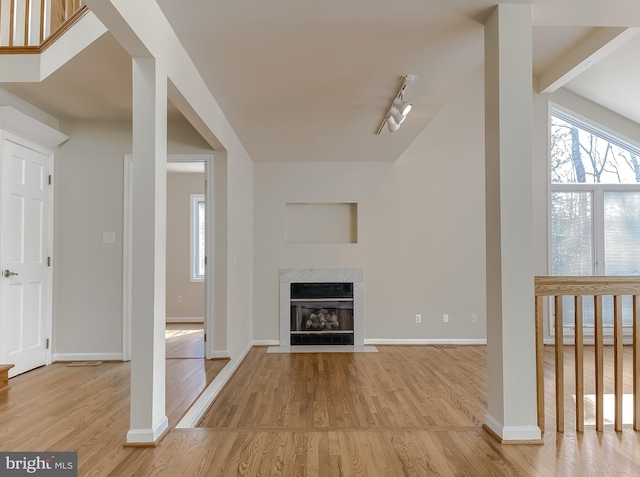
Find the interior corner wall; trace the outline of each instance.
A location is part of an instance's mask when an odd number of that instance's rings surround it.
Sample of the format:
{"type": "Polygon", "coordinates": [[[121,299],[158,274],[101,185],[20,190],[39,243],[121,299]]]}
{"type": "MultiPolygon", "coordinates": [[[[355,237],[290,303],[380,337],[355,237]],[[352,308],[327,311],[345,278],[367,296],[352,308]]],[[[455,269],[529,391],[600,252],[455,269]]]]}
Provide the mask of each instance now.
{"type": "Polygon", "coordinates": [[[254,299],[254,184],[254,165],[250,158],[244,151],[231,150],[227,152],[227,237],[228,260],[227,279],[227,351],[232,359],[242,356],[251,344],[251,338],[253,333],[252,306],[254,299]]]}
{"type": "Polygon", "coordinates": [[[204,194],[204,173],[169,173],[167,179],[167,261],[166,310],[167,320],[174,318],[185,318],[202,320],[204,316],[204,281],[192,281],[190,275],[192,270],[191,255],[191,194],[204,194]]]}
{"type": "MultiPolygon", "coordinates": [[[[364,268],[365,304],[365,340],[483,340],[486,336],[485,297],[484,153],[484,92],[482,71],[478,71],[445,106],[395,163],[255,163],[254,232],[255,241],[254,296],[254,340],[279,340],[279,268],[307,268],[360,267],[364,268]],[[287,202],[354,202],[358,204],[358,244],[287,244],[285,240],[285,208],[287,202]],[[415,314],[422,314],[422,324],[416,324],[415,314]],[[478,315],[477,323],[471,323],[471,313],[478,315]],[[443,323],[444,313],[449,314],[449,323],[443,323]]],[[[385,141],[386,130],[377,140],[385,141]]]]}
{"type": "MultiPolygon", "coordinates": [[[[71,138],[59,148],[54,165],[54,238],[53,269],[53,355],[96,355],[117,358],[122,352],[122,234],[123,212],[123,156],[132,151],[131,121],[85,121],[61,121],[61,130],[71,138]],[[103,243],[103,232],[115,232],[115,243],[103,243]]],[[[206,142],[184,121],[171,121],[168,130],[168,153],[212,153],[206,142]]]]}

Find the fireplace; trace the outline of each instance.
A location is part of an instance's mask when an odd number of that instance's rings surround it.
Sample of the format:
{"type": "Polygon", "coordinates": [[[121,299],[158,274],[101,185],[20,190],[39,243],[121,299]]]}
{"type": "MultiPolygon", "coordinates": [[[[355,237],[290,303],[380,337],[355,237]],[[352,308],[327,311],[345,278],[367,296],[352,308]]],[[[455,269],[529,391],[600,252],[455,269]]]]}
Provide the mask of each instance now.
{"type": "Polygon", "coordinates": [[[291,290],[290,345],[354,345],[354,326],[353,283],[345,282],[343,283],[291,283],[291,290]]]}
{"type": "Polygon", "coordinates": [[[350,344],[352,348],[369,348],[364,346],[364,274],[362,268],[307,268],[303,269],[280,269],[280,308],[279,353],[291,348],[305,349],[305,346],[295,346],[299,344],[310,345],[350,344]]]}

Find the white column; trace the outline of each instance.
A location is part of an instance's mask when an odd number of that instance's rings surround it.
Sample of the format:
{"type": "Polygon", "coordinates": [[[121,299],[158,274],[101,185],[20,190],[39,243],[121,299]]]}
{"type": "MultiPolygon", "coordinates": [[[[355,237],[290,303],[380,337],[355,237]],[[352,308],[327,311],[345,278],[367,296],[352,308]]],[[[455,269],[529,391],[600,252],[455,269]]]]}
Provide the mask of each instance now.
{"type": "Polygon", "coordinates": [[[485,26],[485,153],[486,219],[488,378],[488,412],[485,425],[505,441],[537,440],[542,437],[537,423],[536,400],[534,320],[534,290],[532,152],[533,113],[532,108],[532,38],[531,5],[525,4],[497,5],[485,26]]]}
{"type": "Polygon", "coordinates": [[[167,149],[167,75],[154,58],[133,58],[133,185],[132,264],[131,408],[130,429],[127,435],[127,443],[154,443],[169,426],[165,411],[165,335],[166,253],[166,171],[167,149]]]}

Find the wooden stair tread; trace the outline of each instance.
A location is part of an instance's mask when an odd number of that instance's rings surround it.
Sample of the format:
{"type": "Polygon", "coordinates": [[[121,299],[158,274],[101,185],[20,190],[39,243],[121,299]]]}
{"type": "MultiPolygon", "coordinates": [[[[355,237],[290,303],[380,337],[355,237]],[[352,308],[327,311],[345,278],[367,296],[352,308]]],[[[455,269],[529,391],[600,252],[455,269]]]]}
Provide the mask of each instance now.
{"type": "Polygon", "coordinates": [[[8,374],[9,370],[15,366],[14,364],[0,364],[0,393],[7,392],[10,387],[8,374]]]}

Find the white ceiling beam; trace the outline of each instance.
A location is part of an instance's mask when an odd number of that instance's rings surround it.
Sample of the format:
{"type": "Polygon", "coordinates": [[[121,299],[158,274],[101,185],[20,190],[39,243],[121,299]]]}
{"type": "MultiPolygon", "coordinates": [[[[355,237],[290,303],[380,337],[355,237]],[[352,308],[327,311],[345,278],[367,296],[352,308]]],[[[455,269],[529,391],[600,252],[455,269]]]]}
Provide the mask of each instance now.
{"type": "Polygon", "coordinates": [[[604,58],[636,36],[640,32],[640,28],[614,27],[616,28],[599,28],[584,41],[566,53],[537,78],[537,87],[538,93],[552,93],[566,84],[594,64],[604,58]]]}

